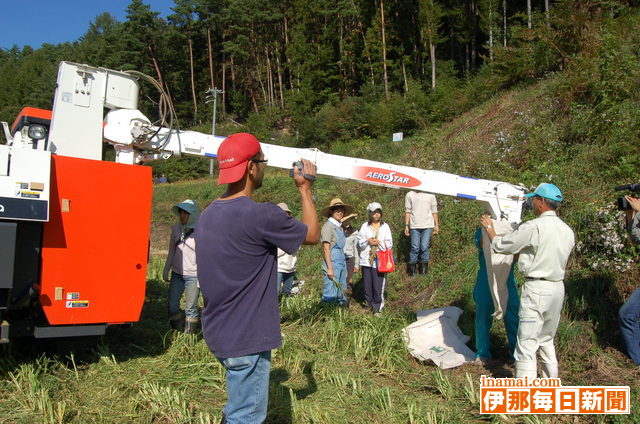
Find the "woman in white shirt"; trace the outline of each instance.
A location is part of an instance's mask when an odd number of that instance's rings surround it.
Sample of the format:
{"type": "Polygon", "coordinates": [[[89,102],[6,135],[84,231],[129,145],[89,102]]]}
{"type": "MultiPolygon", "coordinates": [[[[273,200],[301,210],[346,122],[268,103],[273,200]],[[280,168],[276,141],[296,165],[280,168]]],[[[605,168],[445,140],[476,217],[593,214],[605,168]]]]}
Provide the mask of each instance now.
{"type": "Polygon", "coordinates": [[[169,283],[168,298],[168,304],[169,320],[171,328],[191,334],[196,333],[199,320],[198,302],[199,294],[195,248],[194,229],[200,214],[200,209],[195,201],[189,199],[172,207],[172,211],[179,219],[179,223],[174,226],[170,237],[169,249],[163,273],[163,279],[169,283]],[[185,296],[185,308],[184,313],[180,307],[180,302],[183,292],[185,296]]]}
{"type": "Polygon", "coordinates": [[[360,265],[363,275],[365,294],[365,298],[368,306],[371,307],[374,315],[379,315],[384,306],[384,291],[386,283],[386,274],[377,271],[377,265],[376,254],[378,250],[385,250],[393,247],[391,229],[386,223],[382,221],[382,206],[377,202],[373,202],[368,205],[369,221],[364,223],[361,227],[358,237],[358,242],[360,249],[360,265]]]}

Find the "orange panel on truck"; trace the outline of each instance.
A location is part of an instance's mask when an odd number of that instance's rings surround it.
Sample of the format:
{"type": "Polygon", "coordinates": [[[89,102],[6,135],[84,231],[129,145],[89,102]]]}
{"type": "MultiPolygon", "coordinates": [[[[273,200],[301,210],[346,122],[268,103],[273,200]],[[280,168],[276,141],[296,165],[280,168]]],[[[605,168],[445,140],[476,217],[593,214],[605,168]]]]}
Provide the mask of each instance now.
{"type": "Polygon", "coordinates": [[[146,275],[148,256],[152,192],[151,169],[146,167],[52,155],[50,219],[44,226],[40,301],[50,325],[135,322],[139,319],[145,295],[146,275]]]}

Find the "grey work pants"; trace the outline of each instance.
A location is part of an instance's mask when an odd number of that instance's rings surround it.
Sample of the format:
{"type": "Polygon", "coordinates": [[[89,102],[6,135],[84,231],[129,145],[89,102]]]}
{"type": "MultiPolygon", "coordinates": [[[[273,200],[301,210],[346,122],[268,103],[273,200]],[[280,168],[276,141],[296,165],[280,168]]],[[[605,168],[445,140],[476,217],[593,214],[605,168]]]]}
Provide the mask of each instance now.
{"type": "Polygon", "coordinates": [[[536,354],[539,349],[542,365],[542,377],[554,378],[558,377],[558,365],[555,352],[554,339],[558,325],[562,308],[564,296],[564,285],[562,281],[556,282],[537,280],[527,280],[523,289],[520,302],[519,316],[520,320],[516,348],[514,355],[516,368],[516,377],[528,377],[533,378],[537,377],[537,369],[536,354]]]}

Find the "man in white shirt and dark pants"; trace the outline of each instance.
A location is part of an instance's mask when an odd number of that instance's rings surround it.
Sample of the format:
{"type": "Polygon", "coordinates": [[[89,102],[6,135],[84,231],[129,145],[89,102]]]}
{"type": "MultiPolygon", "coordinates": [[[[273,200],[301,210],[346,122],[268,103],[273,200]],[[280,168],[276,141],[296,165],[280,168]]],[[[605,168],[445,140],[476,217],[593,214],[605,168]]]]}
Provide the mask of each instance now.
{"type": "Polygon", "coordinates": [[[431,236],[439,233],[439,223],[436,197],[432,194],[423,192],[416,192],[412,190],[407,193],[405,197],[405,224],[404,235],[410,237],[411,246],[407,271],[410,277],[416,272],[416,265],[418,265],[418,273],[423,274],[427,274],[430,255],[429,249],[431,236]]]}
{"type": "Polygon", "coordinates": [[[520,270],[526,277],[521,296],[519,315],[520,321],[515,354],[516,377],[537,377],[536,351],[540,350],[543,377],[554,378],[558,377],[558,365],[553,341],[558,325],[564,297],[564,280],[566,266],[575,241],[574,231],[555,214],[563,199],[561,192],[555,185],[548,183],[541,183],[534,192],[526,195],[537,218],[524,223],[512,234],[497,237],[489,217],[484,215],[481,220],[483,227],[492,241],[492,251],[502,254],[519,254],[518,265],[520,270]]]}

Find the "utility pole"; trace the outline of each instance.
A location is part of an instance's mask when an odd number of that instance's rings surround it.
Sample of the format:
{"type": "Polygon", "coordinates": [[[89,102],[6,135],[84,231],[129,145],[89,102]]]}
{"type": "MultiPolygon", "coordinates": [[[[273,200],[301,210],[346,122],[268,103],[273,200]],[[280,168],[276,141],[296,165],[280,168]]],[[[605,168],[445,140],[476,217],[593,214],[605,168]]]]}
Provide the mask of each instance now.
{"type": "MultiPolygon", "coordinates": [[[[212,128],[211,132],[212,136],[215,136],[216,117],[217,103],[217,95],[225,92],[216,88],[218,87],[214,87],[209,89],[205,92],[206,94],[205,99],[205,103],[213,103],[212,122],[212,128]]],[[[210,176],[213,177],[214,162],[213,157],[210,161],[210,176]]]]}

